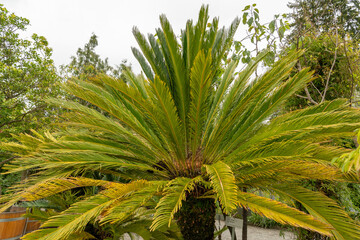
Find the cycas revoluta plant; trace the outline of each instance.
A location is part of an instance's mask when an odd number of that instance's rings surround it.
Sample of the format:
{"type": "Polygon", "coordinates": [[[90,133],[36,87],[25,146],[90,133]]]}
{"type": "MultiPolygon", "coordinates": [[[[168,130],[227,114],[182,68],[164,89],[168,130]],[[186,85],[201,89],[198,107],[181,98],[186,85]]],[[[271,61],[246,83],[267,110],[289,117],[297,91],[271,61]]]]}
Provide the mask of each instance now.
{"type": "Polygon", "coordinates": [[[50,218],[40,230],[28,235],[23,239],[68,239],[72,233],[81,234],[88,223],[106,224],[123,222],[127,217],[142,211],[143,216],[153,212],[152,203],[157,202],[150,230],[155,230],[171,224],[175,218],[185,240],[213,240],[215,205],[218,200],[224,214],[229,214],[238,206],[243,206],[279,222],[308,229],[338,239],[360,239],[360,228],[335,202],[322,194],[302,188],[297,181],[303,179],[338,180],[356,179],[351,175],[343,175],[339,169],[331,165],[331,159],[342,154],[346,150],[324,144],[326,140],[338,136],[352,135],[354,130],[360,127],[360,111],[347,107],[345,100],[337,100],[274,117],[274,113],[281,107],[288,98],[313,78],[307,68],[293,76],[289,76],[301,53],[294,52],[275,63],[272,69],[256,79],[252,79],[254,71],[266,54],[261,54],[236,75],[237,61],[231,62],[223,69],[222,59],[231,44],[239,19],[235,19],[229,29],[219,28],[217,17],[208,25],[208,7],[201,7],[197,23],[188,21],[179,41],[165,16],[160,16],[161,28],[147,39],[134,27],[134,34],[142,51],[132,49],[143,69],[146,78],[127,72],[128,84],[106,76],[99,77],[90,82],[76,80],[68,82],[65,88],[72,94],[98,107],[102,112],[84,106],[76,102],[52,100],[73,111],[67,115],[72,120],[64,124],[70,127],[71,132],[64,132],[56,137],[52,135],[32,137],[24,134],[17,139],[23,143],[2,145],[9,150],[16,151],[22,156],[7,166],[10,172],[32,169],[37,171],[26,182],[14,189],[13,194],[3,198],[2,210],[19,201],[32,201],[78,187],[96,186],[99,190],[97,194],[74,204],[59,215],[50,218]],[[288,205],[248,192],[242,192],[244,188],[268,190],[291,201],[300,202],[309,213],[302,212],[288,205]],[[127,178],[128,183],[92,179],[84,177],[89,171],[127,178]]]}

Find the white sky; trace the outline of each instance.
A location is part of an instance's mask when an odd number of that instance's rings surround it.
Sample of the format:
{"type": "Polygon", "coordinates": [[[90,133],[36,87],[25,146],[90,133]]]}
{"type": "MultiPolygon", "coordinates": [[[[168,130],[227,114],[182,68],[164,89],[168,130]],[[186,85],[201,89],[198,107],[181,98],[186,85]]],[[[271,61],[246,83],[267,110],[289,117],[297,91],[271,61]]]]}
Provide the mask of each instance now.
{"type": "MultiPolygon", "coordinates": [[[[141,70],[132,54],[130,46],[138,46],[132,34],[132,27],[137,26],[143,34],[155,33],[155,28],[159,27],[159,15],[165,12],[177,35],[185,26],[186,20],[191,18],[196,20],[198,12],[202,4],[209,4],[210,17],[220,17],[220,25],[228,27],[234,18],[242,15],[242,9],[247,5],[256,3],[260,13],[260,18],[263,23],[270,21],[275,14],[291,12],[287,7],[288,0],[254,0],[250,1],[242,0],[184,0],[178,1],[162,0],[59,0],[0,0],[10,12],[15,12],[16,15],[29,19],[31,25],[28,29],[27,34],[35,33],[45,36],[53,50],[53,58],[56,65],[66,64],[70,62],[70,56],[74,55],[79,47],[83,47],[93,32],[98,36],[99,45],[96,50],[103,58],[108,57],[111,65],[120,64],[122,59],[128,59],[136,73],[141,70]]],[[[244,32],[244,28],[241,24],[235,39],[241,39],[244,32]]]]}

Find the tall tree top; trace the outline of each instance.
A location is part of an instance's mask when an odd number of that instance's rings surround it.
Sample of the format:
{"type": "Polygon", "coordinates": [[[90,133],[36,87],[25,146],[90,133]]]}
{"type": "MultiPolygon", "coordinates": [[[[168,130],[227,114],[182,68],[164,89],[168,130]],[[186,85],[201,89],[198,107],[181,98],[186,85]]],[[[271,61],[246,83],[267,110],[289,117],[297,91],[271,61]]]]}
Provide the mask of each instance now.
{"type": "Polygon", "coordinates": [[[291,16],[295,21],[294,25],[295,25],[298,30],[304,30],[308,27],[306,24],[310,24],[320,30],[324,30],[325,31],[335,27],[341,28],[346,32],[350,34],[353,38],[360,39],[360,4],[359,0],[296,0],[292,3],[288,3],[288,7],[294,10],[291,16]]]}

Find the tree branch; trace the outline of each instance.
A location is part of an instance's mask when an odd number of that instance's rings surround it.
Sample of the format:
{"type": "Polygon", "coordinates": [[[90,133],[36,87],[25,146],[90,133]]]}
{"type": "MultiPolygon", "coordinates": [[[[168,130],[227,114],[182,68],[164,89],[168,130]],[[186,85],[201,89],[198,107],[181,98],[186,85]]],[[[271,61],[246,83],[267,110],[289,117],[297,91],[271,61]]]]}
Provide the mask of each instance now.
{"type": "Polygon", "coordinates": [[[330,69],[326,80],[326,84],[322,95],[321,102],[324,102],[325,100],[326,94],[329,87],[329,82],[331,74],[336,62],[337,57],[338,43],[338,32],[337,28],[335,28],[336,34],[336,41],[335,48],[334,59],[333,61],[330,69]]]}
{"type": "Polygon", "coordinates": [[[308,97],[297,94],[295,94],[295,96],[300,98],[307,99],[308,99],[308,97]]]}
{"type": "Polygon", "coordinates": [[[0,124],[0,129],[5,126],[8,125],[18,122],[21,122],[25,117],[25,116],[29,114],[37,111],[41,109],[41,107],[36,107],[38,108],[35,108],[31,110],[16,117],[14,120],[0,124]]]}
{"type": "MultiPolygon", "coordinates": [[[[304,98],[310,101],[312,104],[317,105],[318,103],[312,98],[310,94],[307,86],[305,86],[304,91],[305,89],[306,97],[298,95],[296,96],[304,98]]],[[[298,61],[297,64],[298,71],[300,72],[302,68],[301,65],[300,61],[298,61]]]]}
{"type": "Polygon", "coordinates": [[[11,157],[7,159],[2,161],[1,163],[0,161],[0,166],[5,165],[3,164],[7,163],[16,158],[17,157],[11,157]]]}
{"type": "Polygon", "coordinates": [[[306,85],[304,89],[308,100],[313,104],[317,105],[318,103],[312,98],[310,94],[307,86],[306,85]]]}
{"type": "Polygon", "coordinates": [[[320,91],[315,85],[312,80],[311,83],[312,87],[314,87],[317,91],[322,98],[322,95],[320,91]]]}

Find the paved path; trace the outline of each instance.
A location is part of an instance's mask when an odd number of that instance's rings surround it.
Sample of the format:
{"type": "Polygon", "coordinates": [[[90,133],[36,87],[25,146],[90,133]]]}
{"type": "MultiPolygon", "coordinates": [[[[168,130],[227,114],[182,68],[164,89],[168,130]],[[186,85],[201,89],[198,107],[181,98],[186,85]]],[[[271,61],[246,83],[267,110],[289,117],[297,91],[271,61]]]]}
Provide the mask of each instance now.
{"type": "MultiPolygon", "coordinates": [[[[293,233],[288,231],[282,231],[275,229],[266,229],[253,226],[248,226],[248,240],[294,240],[296,239],[293,233]]],[[[229,230],[226,230],[223,234],[222,232],[221,240],[231,240],[231,236],[229,230]]],[[[242,229],[240,228],[236,228],[236,235],[238,240],[241,240],[241,235],[242,229]]],[[[224,223],[222,220],[221,224],[223,227],[224,223]]],[[[218,225],[218,221],[216,221],[217,223],[217,227],[218,225]]],[[[220,239],[216,238],[216,240],[220,239]]]]}
{"type": "MultiPolygon", "coordinates": [[[[288,231],[282,231],[275,229],[266,229],[253,226],[248,226],[248,240],[293,240],[297,239],[295,238],[293,233],[288,231]]],[[[221,236],[221,240],[231,240],[231,236],[229,230],[226,230],[221,236]]],[[[236,228],[236,235],[238,240],[241,240],[241,233],[242,229],[240,228],[236,228]]],[[[221,221],[221,226],[224,226],[224,221],[221,221]]],[[[125,240],[130,240],[130,238],[125,237],[125,240]]],[[[219,227],[218,221],[216,221],[217,227],[219,227]]],[[[218,236],[215,240],[219,240],[218,236]]],[[[143,239],[139,238],[139,240],[143,239]]]]}

